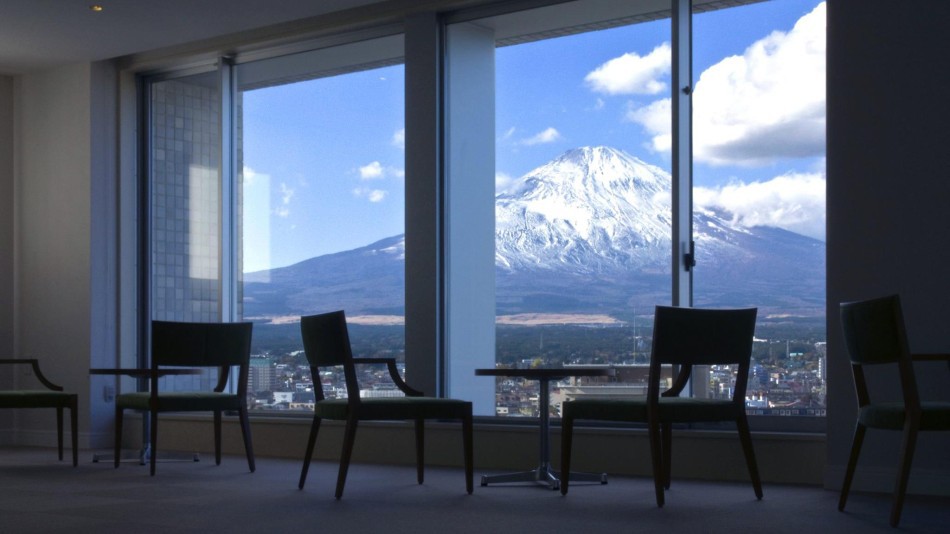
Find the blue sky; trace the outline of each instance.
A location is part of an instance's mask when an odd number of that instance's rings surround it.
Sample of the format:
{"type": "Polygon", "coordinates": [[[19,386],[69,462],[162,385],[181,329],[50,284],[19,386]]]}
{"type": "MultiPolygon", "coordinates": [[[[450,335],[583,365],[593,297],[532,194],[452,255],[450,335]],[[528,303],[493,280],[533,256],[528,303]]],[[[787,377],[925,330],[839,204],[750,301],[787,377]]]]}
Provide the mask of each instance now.
{"type": "MultiPolygon", "coordinates": [[[[776,225],[823,240],[824,229],[824,6],[815,0],[779,0],[697,15],[694,20],[694,196],[697,208],[714,207],[729,209],[740,223],[776,225]]],[[[245,272],[292,264],[317,255],[351,249],[403,232],[403,68],[396,66],[247,92],[244,96],[243,139],[245,173],[245,272]]],[[[496,183],[498,188],[571,148],[588,145],[610,145],[669,170],[669,21],[659,21],[502,48],[496,52],[496,183]]]]}

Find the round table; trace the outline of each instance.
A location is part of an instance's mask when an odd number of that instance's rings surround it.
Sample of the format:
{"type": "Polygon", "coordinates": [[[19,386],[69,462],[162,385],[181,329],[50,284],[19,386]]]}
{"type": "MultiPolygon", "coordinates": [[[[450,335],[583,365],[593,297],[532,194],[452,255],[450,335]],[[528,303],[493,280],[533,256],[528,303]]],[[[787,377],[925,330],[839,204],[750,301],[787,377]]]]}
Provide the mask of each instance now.
{"type": "MultiPolygon", "coordinates": [[[[482,476],[481,485],[486,486],[490,483],[523,482],[542,482],[552,489],[559,489],[560,480],[550,464],[549,384],[551,380],[558,380],[570,377],[602,377],[615,375],[614,369],[605,367],[567,367],[563,368],[485,368],[475,369],[475,376],[513,377],[539,381],[540,392],[539,397],[540,430],[539,443],[539,465],[534,469],[527,471],[495,475],[482,476]]],[[[603,484],[607,483],[606,474],[580,473],[570,473],[571,481],[598,481],[603,484]]]]}

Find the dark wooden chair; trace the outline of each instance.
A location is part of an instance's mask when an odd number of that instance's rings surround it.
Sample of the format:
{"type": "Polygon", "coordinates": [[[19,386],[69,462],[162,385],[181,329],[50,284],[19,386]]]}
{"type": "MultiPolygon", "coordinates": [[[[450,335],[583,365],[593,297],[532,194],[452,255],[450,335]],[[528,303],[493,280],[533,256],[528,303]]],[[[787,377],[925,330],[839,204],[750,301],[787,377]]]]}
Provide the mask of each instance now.
{"type": "Polygon", "coordinates": [[[573,429],[575,420],[598,420],[648,423],[652,465],[657,505],[664,506],[664,490],[670,487],[672,425],[676,423],[735,421],[756,497],[762,499],[762,490],[745,410],[745,394],[748,379],[757,309],[721,310],[657,306],[655,315],[647,399],[581,399],[564,403],[562,422],[562,495],[568,492],[573,429]],[[694,365],[713,365],[736,364],[738,368],[732,400],[681,397],[694,365]],[[671,388],[660,393],[661,367],[664,363],[679,366],[679,372],[671,388]]]}
{"type": "Polygon", "coordinates": [[[303,490],[321,422],[325,419],[346,421],[344,439],[335,494],[336,500],[342,497],[358,423],[362,420],[413,420],[415,427],[417,482],[422,485],[424,476],[424,420],[429,419],[462,420],[466,491],[471,495],[473,487],[472,403],[460,400],[428,397],[408,386],[400,377],[393,358],[353,358],[344,311],[336,311],[330,313],[301,317],[301,328],[304,347],[314,382],[316,399],[313,419],[298,487],[303,490]],[[406,397],[372,398],[361,399],[355,364],[385,364],[394,383],[406,397]],[[319,378],[320,368],[342,365],[348,398],[342,399],[328,399],[324,397],[319,378]]]}
{"type": "Polygon", "coordinates": [[[124,409],[140,410],[149,414],[149,438],[150,474],[155,475],[158,428],[158,414],[162,412],[211,411],[214,415],[215,462],[219,466],[221,459],[221,427],[222,411],[236,411],[239,416],[249,469],[252,473],[255,469],[246,398],[252,330],[253,323],[198,323],[153,321],[151,336],[151,367],[149,375],[149,391],[126,393],[117,395],[115,405],[116,414],[115,467],[119,466],[124,409]],[[159,382],[164,367],[218,367],[218,379],[213,391],[160,391],[159,382]],[[239,369],[234,393],[225,391],[233,366],[239,369]]]}
{"type": "Polygon", "coordinates": [[[845,341],[851,362],[859,410],[850,454],[837,509],[844,510],[867,428],[901,431],[903,436],[889,525],[896,528],[899,524],[918,433],[922,431],[950,431],[950,401],[920,401],[914,373],[913,361],[950,361],[950,354],[910,354],[900,301],[897,295],[869,300],[841,304],[840,311],[845,341]],[[896,364],[903,400],[895,402],[872,402],[864,370],[865,366],[896,364]]]}
{"type": "Polygon", "coordinates": [[[64,392],[64,388],[49,381],[41,371],[37,359],[0,359],[0,365],[30,365],[36,378],[47,389],[39,390],[0,390],[0,408],[55,408],[57,421],[58,454],[59,460],[63,460],[63,409],[70,409],[72,459],[73,467],[78,465],[77,411],[78,395],[64,392]]]}

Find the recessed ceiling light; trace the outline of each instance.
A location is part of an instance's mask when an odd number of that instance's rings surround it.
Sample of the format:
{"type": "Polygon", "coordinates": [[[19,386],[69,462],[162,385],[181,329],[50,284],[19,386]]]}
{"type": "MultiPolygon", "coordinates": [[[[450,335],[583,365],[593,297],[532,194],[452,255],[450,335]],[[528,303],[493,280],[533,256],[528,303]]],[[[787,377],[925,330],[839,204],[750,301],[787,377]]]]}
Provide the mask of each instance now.
{"type": "Polygon", "coordinates": [[[89,9],[95,12],[101,12],[105,9],[102,5],[98,4],[94,4],[89,6],[89,9]]]}

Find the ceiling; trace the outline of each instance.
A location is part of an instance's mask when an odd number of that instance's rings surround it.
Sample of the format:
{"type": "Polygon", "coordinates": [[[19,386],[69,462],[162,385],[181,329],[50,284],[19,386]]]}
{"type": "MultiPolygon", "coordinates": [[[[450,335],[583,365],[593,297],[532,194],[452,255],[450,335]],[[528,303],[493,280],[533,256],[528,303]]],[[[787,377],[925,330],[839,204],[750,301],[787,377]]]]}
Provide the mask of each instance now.
{"type": "Polygon", "coordinates": [[[380,2],[382,0],[1,0],[0,5],[0,74],[21,74],[71,63],[102,60],[181,44],[380,2]],[[97,3],[104,8],[97,12],[89,7],[97,3]]]}
{"type": "MultiPolygon", "coordinates": [[[[0,0],[0,75],[16,75],[73,63],[103,60],[151,51],[346,10],[365,8],[373,4],[403,11],[450,4],[458,6],[484,4],[483,0],[0,0]],[[94,3],[102,6],[101,12],[90,9],[94,3]]],[[[563,21],[568,20],[583,31],[619,21],[625,24],[669,15],[669,0],[642,0],[622,2],[617,0],[587,0],[583,2],[554,2],[543,10],[532,10],[479,19],[480,23],[492,27],[500,41],[508,44],[545,35],[553,28],[565,32],[563,21]]],[[[756,2],[763,0],[694,0],[694,10],[700,11],[756,2]]]]}

